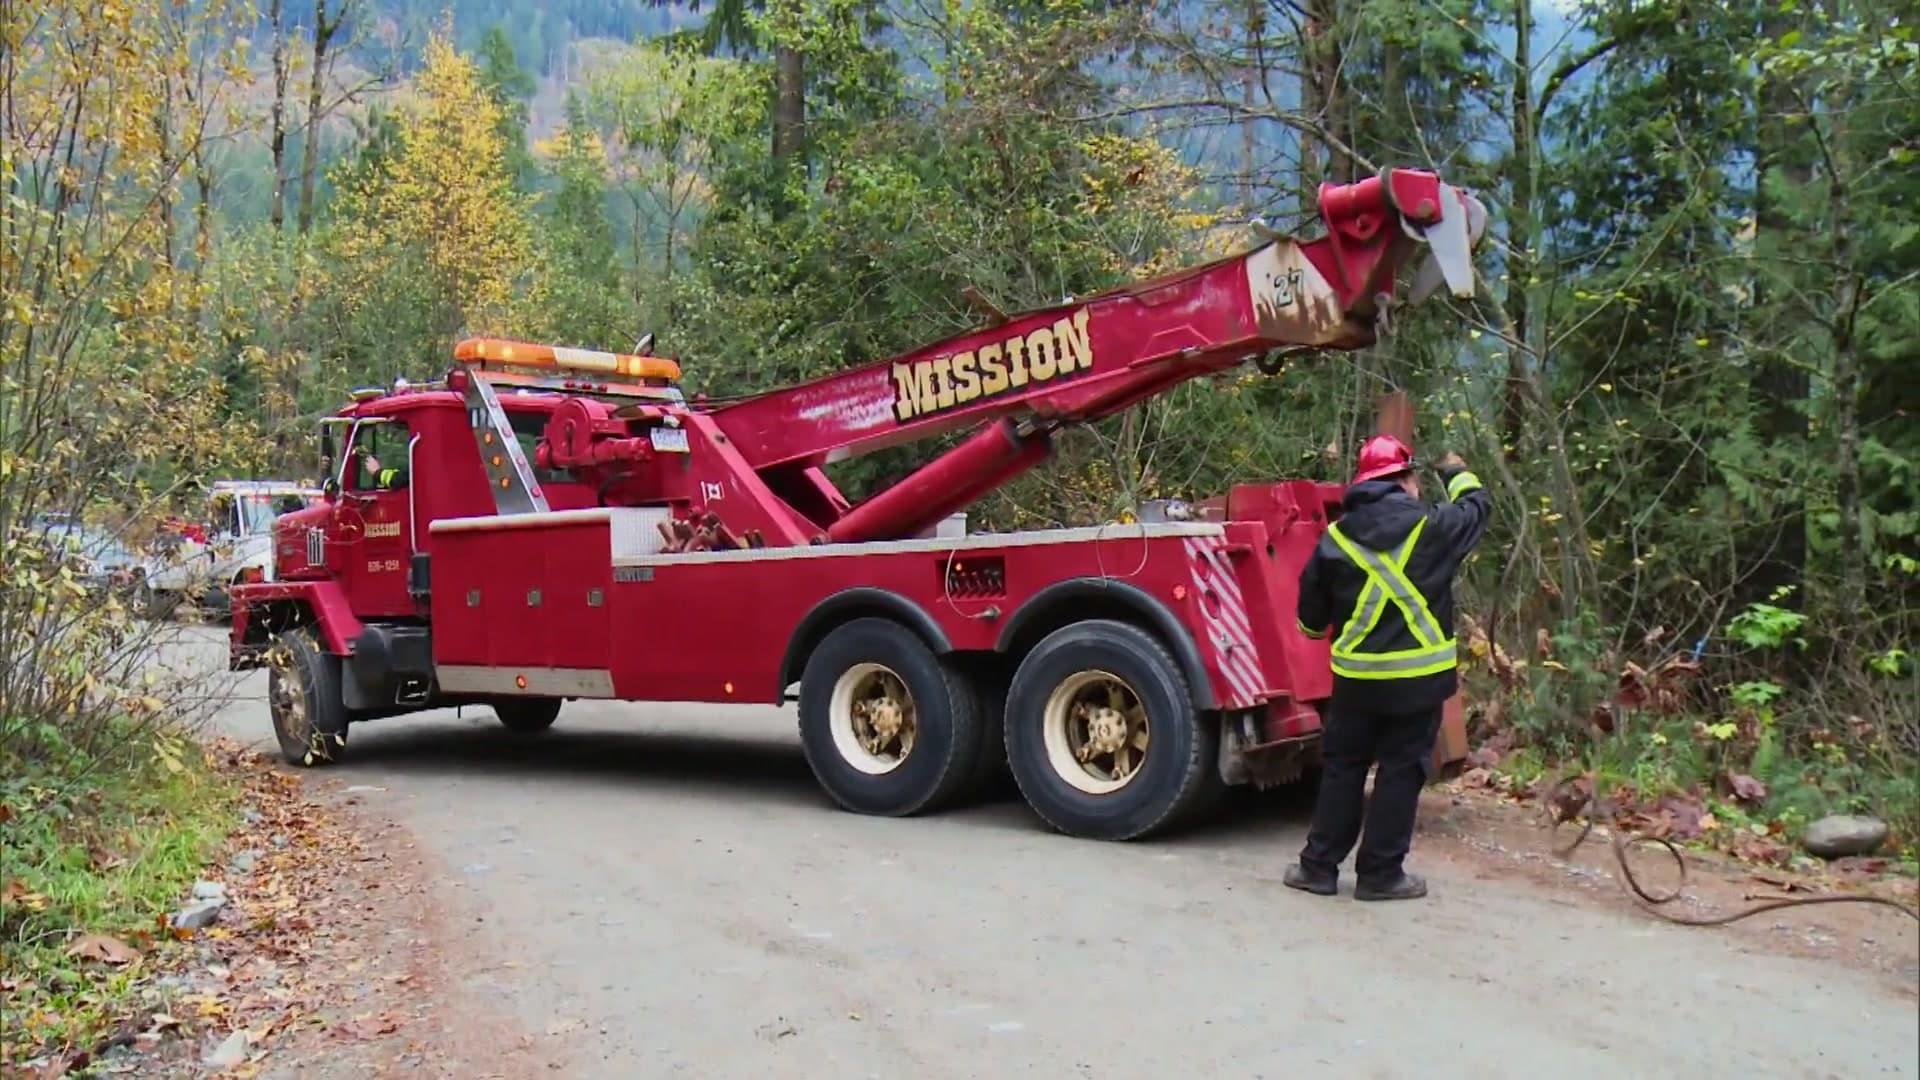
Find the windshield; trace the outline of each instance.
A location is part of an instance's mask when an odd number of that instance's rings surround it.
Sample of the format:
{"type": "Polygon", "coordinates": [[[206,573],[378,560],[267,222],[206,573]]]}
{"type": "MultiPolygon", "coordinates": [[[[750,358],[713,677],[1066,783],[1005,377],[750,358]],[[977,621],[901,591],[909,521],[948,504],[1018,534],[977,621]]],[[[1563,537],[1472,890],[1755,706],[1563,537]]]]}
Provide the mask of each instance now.
{"type": "Polygon", "coordinates": [[[306,497],[297,492],[287,491],[220,495],[214,503],[212,522],[215,530],[238,537],[260,535],[270,532],[274,522],[281,514],[303,508],[307,503],[306,497]]]}
{"type": "Polygon", "coordinates": [[[265,494],[246,497],[240,504],[240,512],[242,520],[242,535],[253,535],[269,531],[279,512],[276,504],[282,500],[265,494]]]}

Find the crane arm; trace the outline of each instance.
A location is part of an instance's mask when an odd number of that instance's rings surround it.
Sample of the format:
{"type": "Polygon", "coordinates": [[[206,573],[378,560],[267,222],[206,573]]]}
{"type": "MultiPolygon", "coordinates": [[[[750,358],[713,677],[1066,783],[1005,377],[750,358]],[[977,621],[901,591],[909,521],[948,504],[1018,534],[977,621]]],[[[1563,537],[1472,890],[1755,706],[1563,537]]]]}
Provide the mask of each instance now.
{"type": "Polygon", "coordinates": [[[1415,279],[1416,298],[1443,281],[1457,295],[1473,295],[1471,253],[1486,219],[1477,201],[1428,172],[1395,169],[1355,184],[1322,186],[1318,208],[1327,233],[1309,242],[1275,235],[1255,250],[1155,279],[1019,315],[897,358],[851,369],[717,409],[710,415],[753,469],[769,474],[803,470],[1010,417],[1049,428],[1108,416],[1190,379],[1221,371],[1276,349],[1354,349],[1373,343],[1383,304],[1392,303],[1396,270],[1417,245],[1429,246],[1433,257],[1415,279]]]}
{"type": "Polygon", "coordinates": [[[1474,294],[1471,254],[1485,226],[1485,212],[1476,200],[1428,172],[1396,169],[1354,184],[1322,186],[1317,200],[1326,235],[1307,241],[1271,234],[1252,251],[1089,297],[1011,316],[992,311],[992,324],[901,356],[723,406],[688,405],[670,385],[680,369],[669,359],[480,339],[462,343],[455,356],[475,369],[450,374],[448,387],[465,393],[498,513],[541,506],[533,468],[568,469],[599,505],[673,507],[668,549],[870,541],[916,535],[1047,458],[1055,429],[1109,416],[1182,383],[1278,350],[1353,349],[1373,343],[1393,302],[1398,269],[1423,244],[1432,256],[1413,278],[1416,299],[1444,284],[1457,296],[1474,294]],[[828,464],[963,429],[975,433],[896,484],[852,506],[823,472],[828,464]],[[551,411],[534,462],[524,462],[484,380],[510,386],[518,376],[487,369],[494,364],[536,366],[550,373],[532,384],[569,395],[551,411]],[[598,401],[617,389],[630,403],[598,401]]]}

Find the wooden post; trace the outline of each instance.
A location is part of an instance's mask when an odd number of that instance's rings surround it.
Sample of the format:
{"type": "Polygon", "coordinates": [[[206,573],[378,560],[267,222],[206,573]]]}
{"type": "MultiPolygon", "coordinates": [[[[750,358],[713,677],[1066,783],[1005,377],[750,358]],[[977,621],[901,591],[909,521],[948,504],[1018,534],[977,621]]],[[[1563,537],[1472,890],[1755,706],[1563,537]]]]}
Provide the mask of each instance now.
{"type": "MultiPolygon", "coordinates": [[[[1432,752],[1432,776],[1439,779],[1449,771],[1449,766],[1464,761],[1468,751],[1462,697],[1457,693],[1443,705],[1443,717],[1432,752]]],[[[1414,446],[1414,412],[1412,403],[1406,392],[1397,390],[1382,395],[1378,402],[1376,417],[1376,433],[1393,436],[1409,447],[1414,446]]]]}

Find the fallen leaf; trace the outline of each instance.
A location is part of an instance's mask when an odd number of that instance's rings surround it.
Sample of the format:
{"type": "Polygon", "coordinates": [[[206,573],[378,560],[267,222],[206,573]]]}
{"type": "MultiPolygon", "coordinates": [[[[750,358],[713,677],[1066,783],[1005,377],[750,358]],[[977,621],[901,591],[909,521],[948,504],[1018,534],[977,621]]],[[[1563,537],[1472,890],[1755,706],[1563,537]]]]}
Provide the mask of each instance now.
{"type": "Polygon", "coordinates": [[[340,1025],[337,1030],[348,1036],[363,1040],[368,1040],[393,1033],[400,1027],[401,1021],[391,1013],[376,1015],[365,1015],[354,1018],[340,1025]]]}
{"type": "Polygon", "coordinates": [[[50,904],[49,898],[31,890],[20,880],[15,879],[8,882],[4,889],[0,891],[0,901],[21,905],[35,911],[45,910],[50,904]]]}
{"type": "Polygon", "coordinates": [[[1768,790],[1765,784],[1749,775],[1737,773],[1730,773],[1727,778],[1731,790],[1736,800],[1751,804],[1759,803],[1767,798],[1768,790]]]}
{"type": "Polygon", "coordinates": [[[1555,824],[1564,823],[1578,817],[1591,801],[1593,783],[1589,777],[1581,776],[1555,786],[1547,798],[1555,824]]]}
{"type": "Polygon", "coordinates": [[[106,935],[93,934],[82,937],[67,949],[67,955],[78,959],[93,960],[117,966],[127,964],[139,959],[140,954],[137,950],[115,938],[106,935]]]}
{"type": "Polygon", "coordinates": [[[10,806],[5,803],[0,803],[0,824],[3,824],[12,819],[14,815],[10,806]]]}
{"type": "Polygon", "coordinates": [[[1488,745],[1483,745],[1469,752],[1465,764],[1473,769],[1490,770],[1498,766],[1502,756],[1498,750],[1488,745]]]}
{"type": "Polygon", "coordinates": [[[1887,858],[1879,856],[1849,856],[1834,860],[1828,867],[1829,871],[1845,879],[1869,878],[1886,873],[1892,865],[1887,858]]]}
{"type": "Polygon", "coordinates": [[[1709,825],[1711,817],[1700,803],[1691,798],[1669,797],[1660,804],[1660,813],[1671,823],[1668,835],[1683,839],[1695,839],[1710,828],[1717,828],[1717,821],[1709,825]]]}
{"type": "MultiPolygon", "coordinates": [[[[1735,833],[1730,846],[1734,855],[1742,860],[1778,866],[1784,865],[1790,860],[1791,852],[1787,846],[1767,835],[1746,831],[1735,833]]],[[[1776,880],[1757,871],[1755,877],[1790,890],[1796,886],[1788,880],[1776,880]]]]}

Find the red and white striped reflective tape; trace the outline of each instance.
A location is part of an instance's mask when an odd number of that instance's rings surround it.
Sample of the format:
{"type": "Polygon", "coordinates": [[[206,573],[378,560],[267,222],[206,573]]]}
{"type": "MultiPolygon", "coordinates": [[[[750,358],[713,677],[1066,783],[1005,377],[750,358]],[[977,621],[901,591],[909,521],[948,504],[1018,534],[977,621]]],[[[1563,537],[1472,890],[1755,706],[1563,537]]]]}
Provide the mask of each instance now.
{"type": "Polygon", "coordinates": [[[1185,539],[1191,576],[1200,598],[1199,609],[1207,630],[1205,646],[1232,697],[1219,703],[1225,708],[1248,708],[1262,699],[1265,681],[1254,644],[1243,595],[1225,553],[1225,537],[1189,537],[1185,539]]]}

